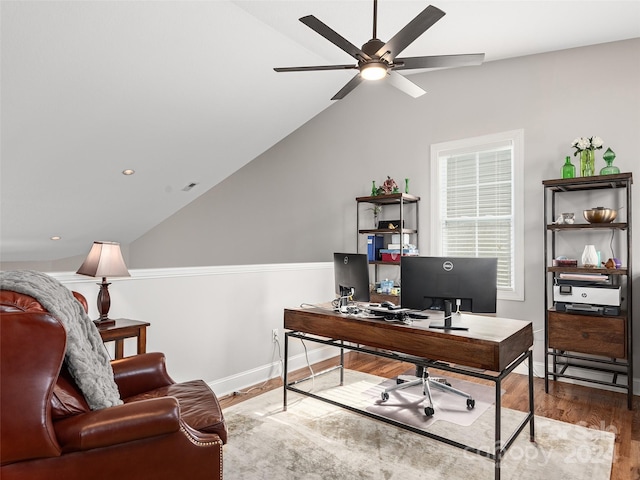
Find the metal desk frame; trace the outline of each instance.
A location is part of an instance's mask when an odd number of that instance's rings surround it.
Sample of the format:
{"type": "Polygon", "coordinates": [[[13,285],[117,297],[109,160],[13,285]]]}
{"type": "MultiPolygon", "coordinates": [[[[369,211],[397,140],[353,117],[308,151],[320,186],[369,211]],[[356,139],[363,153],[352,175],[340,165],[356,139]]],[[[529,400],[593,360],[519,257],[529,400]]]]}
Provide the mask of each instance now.
{"type": "Polygon", "coordinates": [[[366,416],[473,453],[494,460],[494,480],[500,480],[501,459],[528,423],[530,432],[530,441],[535,443],[535,437],[533,404],[533,372],[532,351],[528,350],[523,353],[501,372],[492,372],[496,374],[494,375],[449,365],[445,363],[394,352],[375,350],[362,346],[345,346],[344,341],[336,339],[330,339],[295,331],[287,331],[285,335],[283,409],[287,410],[287,392],[290,391],[317,399],[366,416]],[[313,376],[290,382],[288,378],[289,338],[294,338],[336,347],[340,349],[340,365],[317,373],[314,376],[322,375],[335,370],[340,369],[340,386],[344,385],[344,352],[345,348],[349,350],[410,363],[429,368],[435,368],[472,377],[491,381],[495,383],[495,447],[493,452],[482,450],[396,421],[388,418],[299,389],[295,385],[308,380],[313,376]],[[501,381],[526,360],[528,361],[529,393],[529,412],[512,433],[502,447],[501,428],[501,381]]]}

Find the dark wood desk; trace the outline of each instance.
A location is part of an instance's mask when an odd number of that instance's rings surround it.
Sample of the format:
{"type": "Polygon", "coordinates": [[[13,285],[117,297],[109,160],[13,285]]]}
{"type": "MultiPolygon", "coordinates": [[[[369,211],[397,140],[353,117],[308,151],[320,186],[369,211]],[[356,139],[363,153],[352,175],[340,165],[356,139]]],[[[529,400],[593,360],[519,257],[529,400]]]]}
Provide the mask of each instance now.
{"type": "Polygon", "coordinates": [[[533,331],[531,322],[503,318],[463,314],[454,318],[453,325],[466,326],[470,330],[437,330],[428,328],[430,320],[419,321],[409,325],[397,322],[388,322],[383,319],[371,319],[339,314],[328,309],[316,308],[299,308],[284,310],[285,346],[284,371],[284,408],[287,408],[287,391],[292,391],[334,404],[486,457],[494,461],[495,480],[500,480],[500,459],[528,423],[530,428],[530,440],[534,442],[533,371],[532,353],[533,331]],[[341,363],[339,367],[343,370],[343,348],[435,368],[495,382],[495,451],[489,452],[477,449],[425,431],[417,429],[384,417],[333,401],[295,387],[299,381],[288,383],[288,346],[290,338],[298,338],[341,348],[341,363]],[[528,360],[529,384],[529,412],[507,440],[501,439],[501,381],[525,360],[528,360]],[[351,342],[348,347],[343,342],[351,342]]]}
{"type": "Polygon", "coordinates": [[[115,324],[104,327],[99,327],[99,332],[103,342],[115,341],[115,358],[120,359],[124,357],[124,339],[137,337],[137,354],[146,353],[146,327],[150,326],[151,323],[128,319],[115,319],[115,324]]]}

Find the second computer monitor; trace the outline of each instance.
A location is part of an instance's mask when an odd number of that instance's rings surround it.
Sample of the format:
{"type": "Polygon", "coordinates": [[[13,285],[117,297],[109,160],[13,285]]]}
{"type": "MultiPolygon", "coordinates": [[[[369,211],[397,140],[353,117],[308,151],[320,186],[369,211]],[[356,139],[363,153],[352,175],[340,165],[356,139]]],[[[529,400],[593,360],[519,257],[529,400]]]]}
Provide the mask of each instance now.
{"type": "Polygon", "coordinates": [[[477,313],[496,313],[497,277],[497,258],[457,257],[437,257],[403,256],[401,260],[401,302],[403,307],[419,310],[445,310],[445,302],[450,301],[452,309],[456,309],[456,301],[459,301],[459,310],[477,313]]]}
{"type": "Polygon", "coordinates": [[[341,297],[350,296],[353,301],[368,302],[370,298],[369,287],[369,269],[368,258],[366,254],[341,253],[334,253],[335,292],[341,297]]]}

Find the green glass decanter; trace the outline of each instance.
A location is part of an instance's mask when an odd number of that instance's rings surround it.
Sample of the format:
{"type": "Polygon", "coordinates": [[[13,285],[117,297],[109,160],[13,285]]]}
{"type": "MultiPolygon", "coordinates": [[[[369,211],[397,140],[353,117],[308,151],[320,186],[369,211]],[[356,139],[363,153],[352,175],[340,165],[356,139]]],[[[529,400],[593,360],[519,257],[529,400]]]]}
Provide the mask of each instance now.
{"type": "Polygon", "coordinates": [[[609,148],[604,152],[603,158],[607,165],[600,170],[600,175],[605,175],[616,174],[620,173],[619,167],[612,165],[614,160],[616,156],[614,152],[609,148]]]}

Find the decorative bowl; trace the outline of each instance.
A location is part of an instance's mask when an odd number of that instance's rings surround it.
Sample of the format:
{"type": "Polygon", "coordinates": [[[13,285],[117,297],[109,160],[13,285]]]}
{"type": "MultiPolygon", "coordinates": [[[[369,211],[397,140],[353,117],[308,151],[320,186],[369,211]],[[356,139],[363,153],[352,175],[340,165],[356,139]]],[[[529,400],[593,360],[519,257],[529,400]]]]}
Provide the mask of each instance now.
{"type": "Polygon", "coordinates": [[[588,210],[583,211],[584,218],[590,223],[609,223],[616,219],[617,215],[617,211],[609,208],[601,207],[595,207],[588,210]]]}

